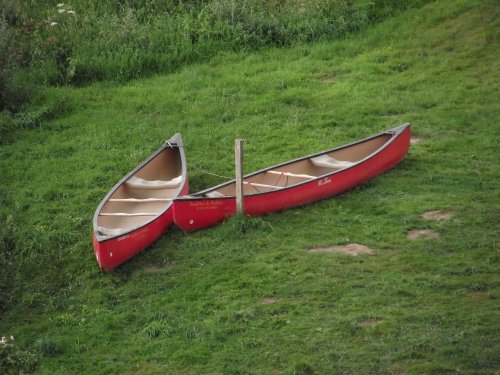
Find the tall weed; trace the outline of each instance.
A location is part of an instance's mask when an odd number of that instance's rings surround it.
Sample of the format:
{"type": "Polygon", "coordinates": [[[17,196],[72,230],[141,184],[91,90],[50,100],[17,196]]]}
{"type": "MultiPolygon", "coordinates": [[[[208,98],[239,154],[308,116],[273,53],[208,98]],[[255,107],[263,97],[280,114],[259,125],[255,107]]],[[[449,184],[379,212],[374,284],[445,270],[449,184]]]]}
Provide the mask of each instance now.
{"type": "Polygon", "coordinates": [[[214,0],[206,2],[193,1],[181,2],[136,1],[130,0],[117,3],[108,0],[91,5],[84,3],[65,4],[57,6],[48,1],[36,2],[26,1],[17,6],[10,2],[3,6],[4,22],[9,29],[6,40],[20,39],[19,47],[24,55],[22,65],[34,73],[34,81],[52,85],[71,84],[84,84],[98,80],[124,81],[133,78],[161,72],[170,72],[185,64],[208,59],[222,51],[254,50],[267,46],[282,46],[328,38],[333,38],[365,27],[368,23],[413,5],[419,5],[428,0],[413,0],[401,5],[397,0],[378,0],[374,2],[363,0],[335,1],[313,0],[309,1],[275,0],[271,1],[255,0],[214,0]],[[18,39],[24,34],[29,37],[18,39]]]}
{"type": "Polygon", "coordinates": [[[27,102],[33,94],[33,87],[30,81],[29,74],[23,70],[29,63],[30,58],[25,45],[20,39],[16,39],[16,34],[12,25],[16,25],[18,21],[13,11],[7,12],[4,10],[0,17],[0,111],[5,109],[13,112],[17,112],[21,109],[23,104],[27,102]]]}

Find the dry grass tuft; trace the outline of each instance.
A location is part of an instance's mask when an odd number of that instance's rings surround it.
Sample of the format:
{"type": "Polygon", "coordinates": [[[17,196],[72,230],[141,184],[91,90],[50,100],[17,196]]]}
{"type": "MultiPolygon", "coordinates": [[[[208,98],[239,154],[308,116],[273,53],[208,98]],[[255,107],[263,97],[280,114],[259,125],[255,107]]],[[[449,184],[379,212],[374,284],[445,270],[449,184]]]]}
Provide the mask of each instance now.
{"type": "Polygon", "coordinates": [[[309,253],[340,253],[352,256],[356,256],[360,254],[372,254],[373,250],[366,246],[361,244],[351,243],[353,244],[340,245],[329,247],[309,249],[309,253]]]}
{"type": "Polygon", "coordinates": [[[421,238],[426,239],[435,239],[439,238],[439,234],[436,232],[432,230],[428,229],[414,229],[416,230],[412,230],[407,233],[407,238],[410,240],[416,240],[421,238]]]}
{"type": "Polygon", "coordinates": [[[368,318],[370,319],[366,319],[360,322],[361,325],[371,325],[376,324],[384,320],[383,318],[368,318]]]}
{"type": "Polygon", "coordinates": [[[271,297],[265,297],[261,299],[261,303],[264,304],[272,304],[277,302],[278,301],[277,298],[271,297]]]}
{"type": "Polygon", "coordinates": [[[420,143],[421,141],[422,143],[422,138],[416,137],[411,137],[410,141],[410,145],[415,145],[420,143]]]}
{"type": "Polygon", "coordinates": [[[422,218],[423,218],[427,220],[433,220],[442,221],[442,220],[446,221],[450,220],[453,216],[454,215],[450,212],[444,212],[437,210],[433,210],[435,211],[429,211],[422,214],[422,218]]]}

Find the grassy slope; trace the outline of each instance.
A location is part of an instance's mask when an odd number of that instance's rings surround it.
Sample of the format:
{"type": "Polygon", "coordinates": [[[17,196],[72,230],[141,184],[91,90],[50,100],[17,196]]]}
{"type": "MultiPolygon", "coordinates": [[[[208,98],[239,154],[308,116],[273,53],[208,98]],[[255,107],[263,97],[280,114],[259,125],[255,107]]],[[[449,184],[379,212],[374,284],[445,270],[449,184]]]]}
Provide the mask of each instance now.
{"type": "MultiPolygon", "coordinates": [[[[6,311],[0,323],[0,335],[14,334],[19,346],[40,355],[39,373],[397,373],[498,372],[499,225],[498,112],[498,17],[494,1],[459,0],[435,3],[407,13],[346,40],[247,55],[228,54],[174,74],[119,86],[99,84],[83,89],[52,90],[52,96],[65,96],[74,108],[66,117],[44,124],[41,128],[21,133],[18,142],[0,147],[4,224],[17,251],[26,253],[10,287],[19,292],[16,306],[6,311]],[[404,121],[412,122],[414,134],[424,139],[397,168],[367,184],[337,198],[244,223],[232,220],[219,227],[187,235],[174,228],[149,250],[111,274],[100,274],[92,254],[90,237],[92,213],[101,198],[116,181],[177,130],[183,133],[190,163],[226,176],[232,174],[232,144],[235,137],[246,138],[246,167],[248,171],[363,137],[404,121]],[[374,256],[360,257],[306,253],[307,248],[350,242],[362,243],[377,250],[374,256]],[[405,232],[415,228],[432,228],[441,234],[440,240],[406,241],[405,232]],[[421,213],[435,208],[455,213],[449,222],[429,222],[420,218],[421,213]],[[276,297],[276,304],[261,304],[262,297],[276,297]],[[363,324],[368,318],[382,318],[377,324],[363,324]]],[[[190,167],[193,191],[221,181],[190,167]]]]}

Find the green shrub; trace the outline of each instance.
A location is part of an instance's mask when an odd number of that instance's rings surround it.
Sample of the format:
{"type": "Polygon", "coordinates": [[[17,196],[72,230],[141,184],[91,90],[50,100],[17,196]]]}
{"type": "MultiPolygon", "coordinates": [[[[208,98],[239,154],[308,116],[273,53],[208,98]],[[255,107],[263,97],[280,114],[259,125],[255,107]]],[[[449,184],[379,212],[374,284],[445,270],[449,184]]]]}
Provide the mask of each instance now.
{"type": "Polygon", "coordinates": [[[35,88],[26,73],[17,69],[10,69],[0,69],[0,110],[7,110],[13,113],[20,112],[30,100],[34,94],[35,88]]]}
{"type": "Polygon", "coordinates": [[[37,357],[32,353],[19,349],[14,343],[14,337],[2,337],[0,341],[0,373],[8,375],[9,374],[18,374],[31,373],[36,366],[37,362],[37,357]]]}
{"type": "Polygon", "coordinates": [[[60,354],[64,353],[64,348],[62,344],[53,338],[49,337],[44,337],[39,339],[35,342],[34,347],[35,352],[45,357],[53,357],[60,354]]]}
{"type": "Polygon", "coordinates": [[[165,328],[163,323],[161,322],[156,321],[152,321],[143,328],[142,333],[144,336],[150,339],[154,339],[162,334],[165,328]]]}
{"type": "MultiPolygon", "coordinates": [[[[8,31],[3,41],[12,45],[4,51],[16,49],[18,58],[13,64],[31,70],[34,81],[52,85],[73,84],[81,85],[98,80],[126,81],[132,78],[163,72],[170,72],[185,64],[208,59],[225,50],[253,50],[268,46],[283,46],[333,37],[364,28],[368,23],[427,0],[413,0],[401,5],[397,0],[380,0],[373,2],[365,0],[335,1],[314,0],[306,1],[278,0],[274,1],[254,0],[224,0],[176,2],[161,2],[155,1],[141,2],[129,0],[118,5],[110,1],[103,1],[90,7],[87,3],[66,4],[57,6],[50,2],[38,2],[33,6],[8,2],[3,7],[3,25],[8,31]]],[[[20,94],[16,100],[23,101],[29,96],[29,92],[24,96],[20,94]]],[[[13,89],[20,88],[12,83],[13,89]]]]}
{"type": "Polygon", "coordinates": [[[15,42],[15,34],[12,25],[16,25],[19,21],[17,16],[14,10],[9,10],[8,12],[4,9],[0,17],[0,111],[7,110],[14,112],[20,111],[24,104],[28,102],[33,95],[34,87],[27,72],[21,69],[26,66],[28,59],[25,45],[19,41],[15,42]]]}
{"type": "MultiPolygon", "coordinates": [[[[186,64],[207,60],[223,51],[255,50],[268,46],[284,46],[340,36],[363,28],[370,22],[377,21],[411,6],[424,4],[427,0],[412,0],[402,4],[395,0],[302,1],[282,0],[225,0],[170,2],[128,0],[120,2],[102,1],[91,6],[87,3],[72,3],[56,4],[47,0],[34,3],[5,0],[0,3],[0,112],[21,113],[36,94],[38,85],[82,85],[101,80],[125,81],[142,76],[171,72],[186,64]]],[[[2,119],[0,130],[17,127],[11,122],[7,127],[2,119]]]]}
{"type": "MultiPolygon", "coordinates": [[[[24,109],[21,111],[7,111],[1,112],[0,121],[0,144],[10,143],[17,130],[24,129],[33,129],[39,126],[43,121],[47,121],[55,118],[63,113],[67,110],[67,103],[65,99],[52,99],[44,98],[44,103],[27,106],[25,102],[19,105],[24,109]]],[[[28,96],[25,101],[32,100],[28,96]]]]}

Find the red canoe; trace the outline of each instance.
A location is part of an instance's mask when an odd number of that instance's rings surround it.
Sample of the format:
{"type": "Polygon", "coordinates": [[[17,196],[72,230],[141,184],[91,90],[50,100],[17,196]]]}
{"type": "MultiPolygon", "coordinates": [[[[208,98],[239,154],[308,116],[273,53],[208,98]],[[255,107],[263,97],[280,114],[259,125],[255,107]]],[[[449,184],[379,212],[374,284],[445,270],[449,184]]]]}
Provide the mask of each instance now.
{"type": "MultiPolygon", "coordinates": [[[[290,161],[246,175],[244,179],[244,211],[246,215],[260,215],[299,206],[336,195],[362,183],[390,169],[405,157],[409,149],[410,133],[410,124],[404,124],[392,129],[353,143],[290,161]]],[[[230,181],[194,194],[176,198],[174,202],[174,223],[185,231],[192,231],[215,225],[236,212],[235,181],[230,181]]]]}
{"type": "Polygon", "coordinates": [[[111,190],[97,208],[93,221],[94,232],[93,236],[94,250],[99,266],[104,270],[109,271],[137,254],[158,239],[173,222],[173,216],[172,203],[173,199],[188,192],[188,182],[184,149],[180,134],[176,134],[146,160],[127,175],[111,190]]]}

